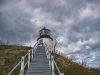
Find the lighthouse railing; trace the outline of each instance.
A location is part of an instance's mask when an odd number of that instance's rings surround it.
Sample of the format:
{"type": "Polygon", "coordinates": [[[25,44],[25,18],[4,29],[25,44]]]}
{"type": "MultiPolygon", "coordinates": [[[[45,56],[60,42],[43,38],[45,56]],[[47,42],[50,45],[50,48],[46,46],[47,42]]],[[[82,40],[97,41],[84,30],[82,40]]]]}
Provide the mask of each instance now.
{"type": "Polygon", "coordinates": [[[32,49],[28,51],[28,53],[24,56],[21,57],[21,60],[16,64],[18,65],[15,65],[12,69],[7,75],[14,75],[14,72],[19,68],[20,68],[19,75],[24,75],[26,67],[27,68],[29,68],[30,63],[33,58],[34,55],[36,51],[37,45],[38,47],[38,42],[37,42],[32,49]]]}

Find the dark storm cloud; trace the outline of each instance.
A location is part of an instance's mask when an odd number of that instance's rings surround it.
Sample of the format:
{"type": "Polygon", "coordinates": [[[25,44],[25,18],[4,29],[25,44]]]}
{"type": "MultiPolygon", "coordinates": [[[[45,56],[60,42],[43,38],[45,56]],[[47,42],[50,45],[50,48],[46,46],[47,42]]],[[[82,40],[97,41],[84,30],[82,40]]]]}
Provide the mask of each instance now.
{"type": "Polygon", "coordinates": [[[35,35],[34,31],[35,31],[34,27],[32,25],[29,21],[28,18],[29,20],[30,15],[24,12],[23,11],[21,7],[20,9],[20,5],[19,2],[15,4],[13,2],[12,5],[8,4],[11,2],[9,2],[7,3],[6,3],[0,7],[1,8],[0,11],[1,15],[0,16],[0,29],[1,27],[0,32],[0,38],[4,40],[6,40],[16,43],[20,42],[19,43],[26,41],[24,42],[26,42],[31,39],[32,39],[33,35],[35,35]]]}
{"type": "MultiPolygon", "coordinates": [[[[5,0],[1,0],[0,9],[0,25],[1,27],[0,32],[2,36],[1,37],[5,39],[8,39],[6,38],[13,40],[18,40],[19,38],[19,42],[23,37],[23,41],[29,40],[30,38],[29,36],[31,36],[36,35],[36,31],[39,27],[40,29],[42,24],[43,27],[44,25],[48,27],[52,30],[55,30],[55,26],[58,30],[55,31],[55,34],[58,34],[60,35],[58,37],[62,35],[67,39],[71,39],[67,41],[69,42],[69,43],[78,41],[80,39],[79,34],[82,34],[82,38],[84,38],[84,33],[89,32],[90,35],[90,33],[95,31],[95,32],[100,30],[99,24],[99,18],[94,19],[94,18],[91,19],[91,17],[93,17],[96,15],[91,14],[92,11],[96,11],[95,12],[94,14],[98,14],[96,17],[100,16],[99,14],[98,13],[100,12],[99,9],[99,0],[91,0],[93,1],[87,0],[52,0],[33,0],[27,1],[29,0],[11,0],[13,1],[5,0]],[[63,32],[66,32],[66,34],[61,34],[63,32]],[[74,34],[77,35],[77,36],[73,38],[74,35],[74,34]],[[86,15],[89,14],[90,14],[90,16],[86,15]],[[76,32],[77,34],[73,33],[76,32]],[[28,38],[27,35],[29,35],[28,38]],[[96,10],[95,8],[96,6],[96,10]],[[52,27],[54,26],[54,28],[52,27]],[[4,32],[4,36],[3,34],[4,32]],[[71,35],[72,33],[73,35],[71,35]],[[62,30],[63,28],[63,31],[62,30]]],[[[54,35],[56,36],[58,35],[54,35]]]]}
{"type": "MultiPolygon", "coordinates": [[[[3,40],[7,40],[13,43],[20,43],[29,45],[34,43],[36,39],[38,36],[38,30],[45,26],[51,30],[58,42],[58,44],[57,49],[65,53],[66,54],[73,52],[81,51],[85,49],[91,49],[100,46],[100,6],[100,0],[0,0],[0,39],[3,40]]],[[[92,51],[91,52],[92,54],[92,51]]]]}

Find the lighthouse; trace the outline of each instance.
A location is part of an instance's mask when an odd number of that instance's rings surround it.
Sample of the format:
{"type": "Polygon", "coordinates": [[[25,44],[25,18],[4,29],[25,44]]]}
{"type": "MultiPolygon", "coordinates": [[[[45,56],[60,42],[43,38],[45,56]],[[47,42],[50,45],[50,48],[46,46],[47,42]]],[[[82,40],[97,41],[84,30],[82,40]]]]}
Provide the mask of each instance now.
{"type": "Polygon", "coordinates": [[[53,52],[54,52],[54,45],[53,38],[51,34],[51,31],[48,29],[44,27],[45,28],[42,28],[39,32],[39,36],[37,40],[39,44],[46,44],[50,51],[53,52]]]}

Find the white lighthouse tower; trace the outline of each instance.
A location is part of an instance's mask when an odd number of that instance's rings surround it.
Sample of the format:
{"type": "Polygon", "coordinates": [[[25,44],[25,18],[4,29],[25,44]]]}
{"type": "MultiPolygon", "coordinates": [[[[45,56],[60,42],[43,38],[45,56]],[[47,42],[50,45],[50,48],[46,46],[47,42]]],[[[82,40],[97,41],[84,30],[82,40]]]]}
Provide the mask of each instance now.
{"type": "Polygon", "coordinates": [[[39,44],[43,43],[47,45],[47,46],[51,52],[54,52],[54,45],[53,38],[51,36],[51,32],[48,28],[47,30],[45,27],[43,28],[39,31],[39,36],[37,40],[39,44]]]}

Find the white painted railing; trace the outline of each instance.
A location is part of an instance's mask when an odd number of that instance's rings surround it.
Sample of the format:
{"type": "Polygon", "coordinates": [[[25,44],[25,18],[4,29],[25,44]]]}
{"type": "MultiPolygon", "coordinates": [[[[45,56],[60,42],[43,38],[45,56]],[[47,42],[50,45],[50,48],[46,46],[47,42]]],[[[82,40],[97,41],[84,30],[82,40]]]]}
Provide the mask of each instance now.
{"type": "Polygon", "coordinates": [[[28,68],[29,68],[31,60],[32,60],[34,55],[36,51],[36,49],[38,45],[38,43],[36,43],[32,49],[28,51],[28,53],[24,56],[21,57],[21,61],[19,61],[19,63],[6,75],[13,75],[13,73],[19,66],[20,68],[20,70],[19,75],[24,75],[26,66],[28,68]]]}
{"type": "Polygon", "coordinates": [[[65,74],[60,72],[62,71],[60,71],[58,66],[57,65],[57,64],[54,59],[54,56],[50,53],[52,53],[52,49],[51,51],[48,46],[45,44],[44,44],[47,57],[49,60],[49,66],[50,66],[52,71],[52,75],[55,75],[55,68],[56,68],[59,75],[63,75],[65,74]]]}
{"type": "Polygon", "coordinates": [[[51,59],[52,65],[52,75],[55,75],[54,71],[55,72],[54,66],[55,66],[59,74],[60,75],[64,75],[64,73],[61,73],[55,61],[53,55],[51,59]]]}
{"type": "MultiPolygon", "coordinates": [[[[32,49],[28,51],[28,52],[24,57],[23,55],[20,62],[19,60],[19,63],[6,75],[13,75],[13,73],[19,66],[20,68],[20,70],[19,75],[24,75],[26,66],[28,68],[29,68],[31,60],[32,60],[34,55],[36,51],[37,45],[38,47],[38,42],[37,42],[32,49]]],[[[51,53],[52,53],[52,52],[46,44],[43,44],[45,47],[46,54],[48,59],[49,59],[49,67],[51,67],[52,73],[52,75],[55,75],[55,68],[56,68],[59,74],[60,75],[64,75],[64,73],[61,73],[54,59],[54,58],[51,53]]]]}
{"type": "Polygon", "coordinates": [[[12,75],[13,71],[16,70],[17,66],[18,68],[21,63],[21,61],[19,61],[19,63],[6,75],[12,75]]]}

